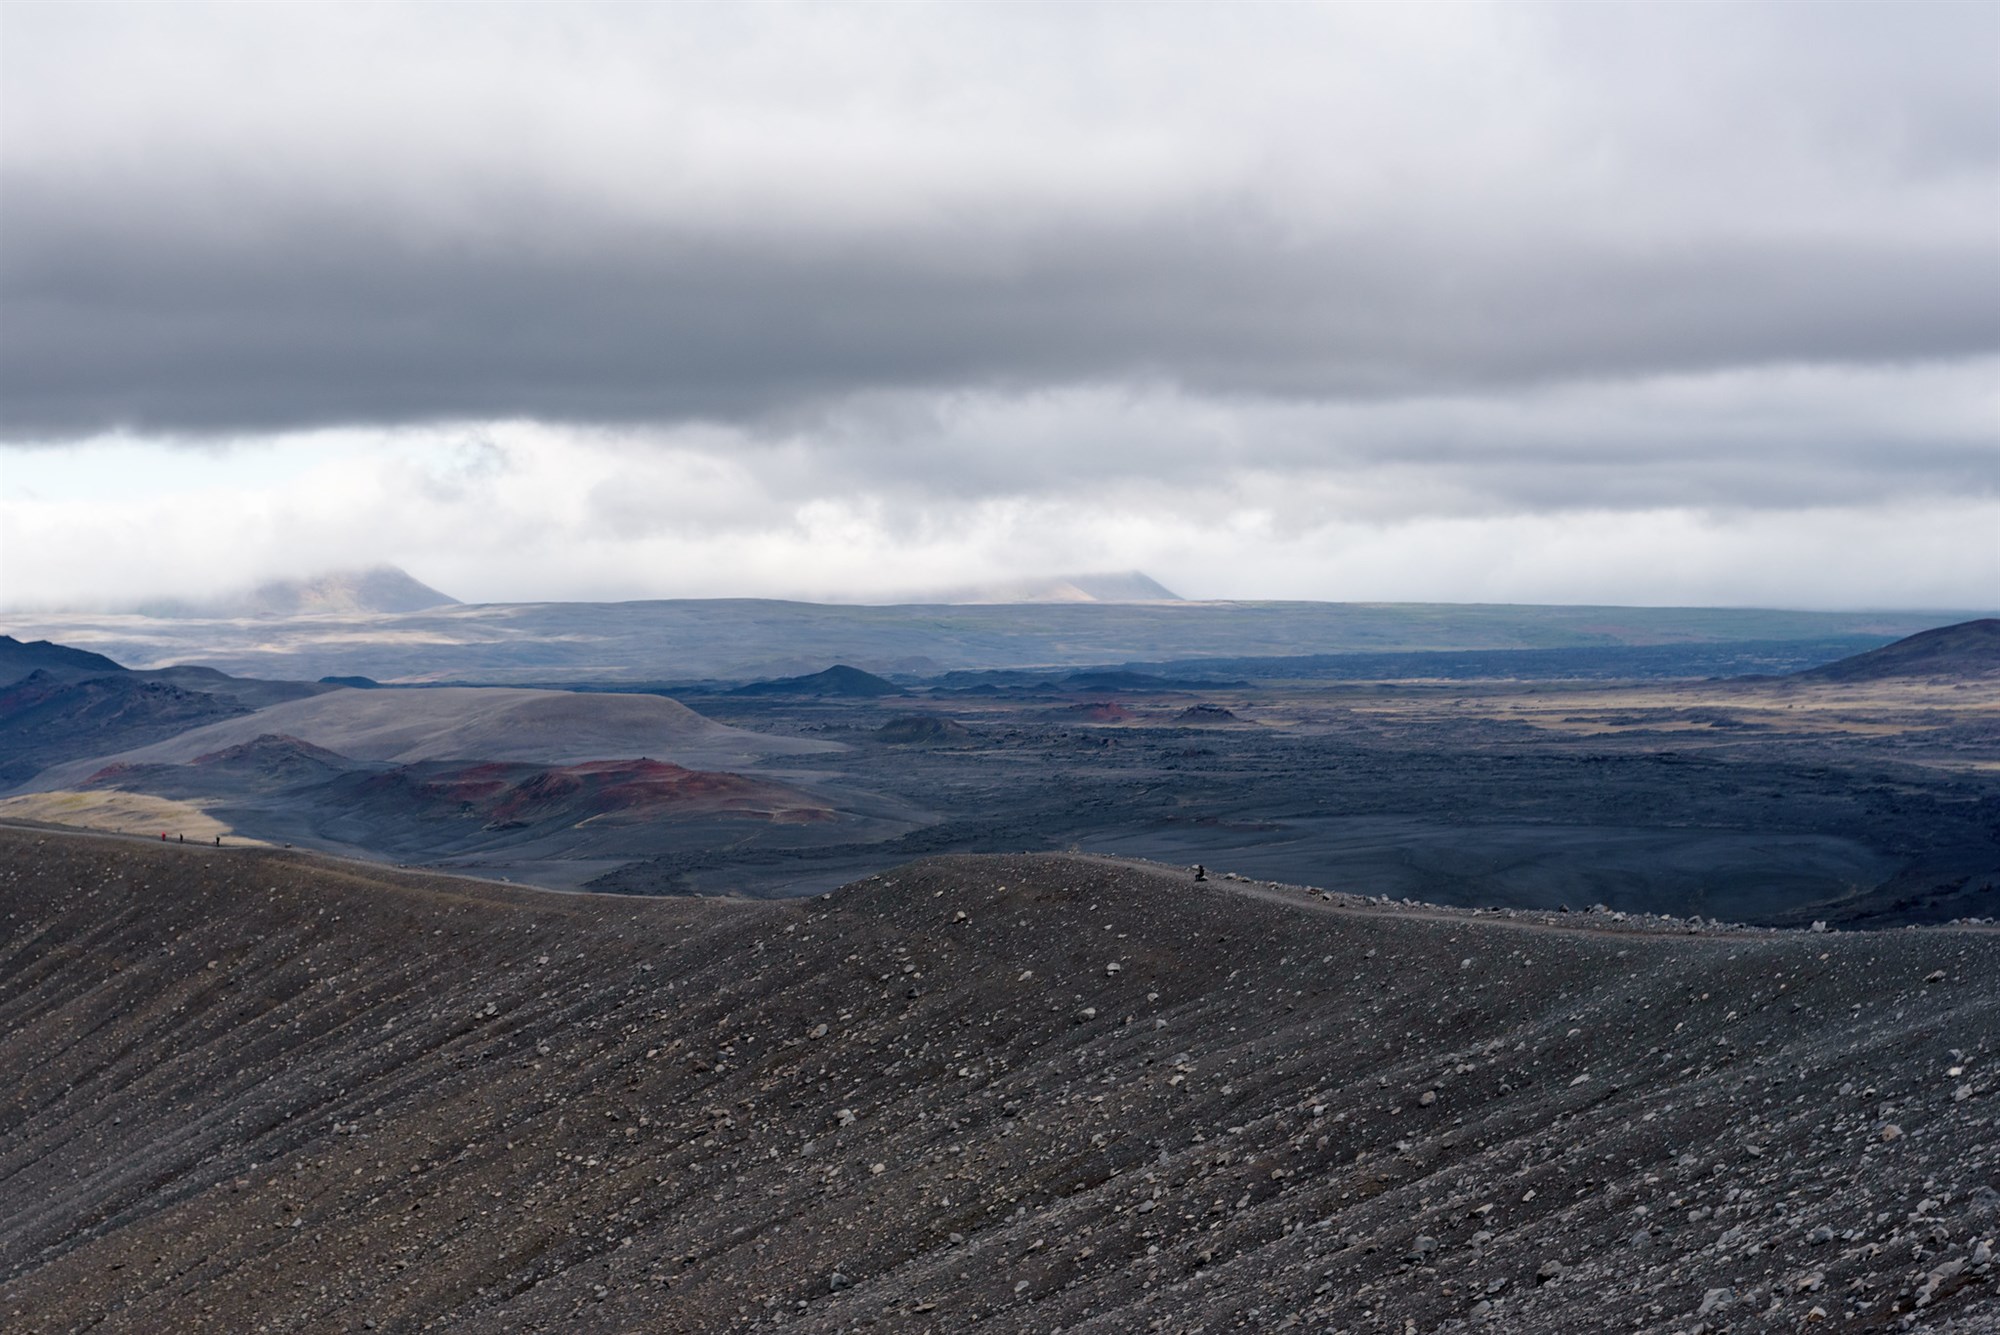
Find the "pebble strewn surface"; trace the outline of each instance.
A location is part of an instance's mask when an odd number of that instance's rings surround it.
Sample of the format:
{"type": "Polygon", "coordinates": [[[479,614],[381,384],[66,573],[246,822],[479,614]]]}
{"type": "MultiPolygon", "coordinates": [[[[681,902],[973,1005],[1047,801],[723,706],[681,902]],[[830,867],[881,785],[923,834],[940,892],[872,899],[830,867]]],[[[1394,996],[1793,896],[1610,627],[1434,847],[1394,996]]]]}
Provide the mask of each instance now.
{"type": "Polygon", "coordinates": [[[9,1331],[1265,1331],[1991,1331],[2000,1326],[1995,1089],[2000,1086],[2000,935],[1982,926],[1863,933],[1757,932],[1593,914],[1477,916],[1053,855],[920,862],[804,903],[560,896],[251,850],[213,851],[11,829],[0,835],[0,1326],[9,1331]]]}

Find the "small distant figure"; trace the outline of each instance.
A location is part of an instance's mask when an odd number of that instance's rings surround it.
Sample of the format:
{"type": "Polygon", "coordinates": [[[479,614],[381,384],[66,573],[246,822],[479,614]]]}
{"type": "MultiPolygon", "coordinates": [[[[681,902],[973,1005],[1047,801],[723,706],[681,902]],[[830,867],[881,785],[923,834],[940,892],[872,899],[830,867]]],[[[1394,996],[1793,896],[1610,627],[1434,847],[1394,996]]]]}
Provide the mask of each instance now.
{"type": "Polygon", "coordinates": [[[214,837],[214,846],[218,848],[222,846],[220,835],[219,834],[214,837]]]}
{"type": "Polygon", "coordinates": [[[168,841],[168,832],[161,832],[160,837],[163,842],[168,841]]]}
{"type": "Polygon", "coordinates": [[[185,842],[185,838],[184,833],[177,835],[177,842],[184,844],[185,842]]]}
{"type": "Polygon", "coordinates": [[[1202,882],[1206,880],[1206,875],[1205,868],[1202,864],[1196,863],[1193,868],[1195,882],[1202,882]]]}

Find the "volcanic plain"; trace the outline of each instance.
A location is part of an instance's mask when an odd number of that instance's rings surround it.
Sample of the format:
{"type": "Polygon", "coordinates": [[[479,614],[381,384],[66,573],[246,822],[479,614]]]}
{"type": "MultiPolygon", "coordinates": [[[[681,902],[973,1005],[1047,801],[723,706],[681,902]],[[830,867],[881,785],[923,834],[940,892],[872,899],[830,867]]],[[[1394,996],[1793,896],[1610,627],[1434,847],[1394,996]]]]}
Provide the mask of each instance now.
{"type": "Polygon", "coordinates": [[[547,683],[543,689],[244,681],[189,667],[135,674],[93,654],[7,641],[27,678],[0,693],[0,734],[19,784],[0,816],[194,837],[257,841],[550,886],[646,894],[786,896],[817,893],[918,857],[957,852],[1078,851],[1208,866],[1266,879],[1463,906],[1620,909],[1783,925],[1890,925],[2000,916],[2000,622],[1977,620],[1790,675],[1620,677],[1758,660],[1769,646],[1486,652],[1216,660],[1066,671],[997,669],[893,680],[842,663],[799,677],[657,686],[547,683]]]}

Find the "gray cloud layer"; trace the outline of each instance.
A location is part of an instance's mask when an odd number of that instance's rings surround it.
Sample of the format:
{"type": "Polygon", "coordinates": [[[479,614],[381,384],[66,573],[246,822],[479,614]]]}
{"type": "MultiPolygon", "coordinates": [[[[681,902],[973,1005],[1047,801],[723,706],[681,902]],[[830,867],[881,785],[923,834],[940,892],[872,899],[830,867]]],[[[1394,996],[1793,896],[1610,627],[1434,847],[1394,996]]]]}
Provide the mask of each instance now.
{"type": "MultiPolygon", "coordinates": [[[[1504,394],[1526,387],[1812,364],[1960,362],[2000,347],[2000,97],[1991,73],[2000,13],[1988,5],[1343,9],[1057,10],[15,7],[7,11],[0,99],[0,433],[17,440],[69,440],[117,428],[192,435],[506,417],[575,422],[766,421],[884,394],[1150,383],[1202,398],[1309,402],[1504,394]]],[[[1646,424],[1624,422],[1599,440],[1606,459],[1645,449],[1646,424]]],[[[1435,430],[1399,450],[1451,449],[1435,430]]]]}

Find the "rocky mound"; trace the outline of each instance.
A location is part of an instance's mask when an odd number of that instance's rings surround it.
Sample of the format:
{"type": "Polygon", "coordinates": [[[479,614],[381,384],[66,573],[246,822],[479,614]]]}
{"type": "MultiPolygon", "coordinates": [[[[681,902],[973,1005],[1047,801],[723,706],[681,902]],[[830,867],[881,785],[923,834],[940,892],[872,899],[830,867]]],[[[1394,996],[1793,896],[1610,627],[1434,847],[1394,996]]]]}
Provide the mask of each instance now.
{"type": "Polygon", "coordinates": [[[1845,682],[1922,678],[1977,680],[2000,678],[2000,619],[1986,618],[1923,631],[1885,646],[1794,675],[1797,679],[1845,682]]]}
{"type": "Polygon", "coordinates": [[[1117,700],[1080,702],[1066,707],[1063,713],[1080,721],[1095,723],[1120,723],[1132,721],[1136,716],[1117,700]]]}
{"type": "Polygon", "coordinates": [[[1204,703],[1188,707],[1178,714],[1175,721],[1182,724],[1205,725],[1237,723],[1241,721],[1238,716],[1223,706],[1204,703]]]}
{"type": "Polygon", "coordinates": [[[696,815],[718,815],[799,823],[834,819],[834,811],[823,802],[787,785],[730,773],[706,772],[646,759],[626,759],[547,768],[520,764],[488,763],[461,767],[432,764],[403,767],[357,780],[348,792],[331,797],[327,804],[339,808],[353,804],[392,802],[400,814],[417,819],[472,819],[503,830],[546,826],[570,828],[592,823],[636,823],[696,815]]]}
{"type": "Polygon", "coordinates": [[[322,774],[343,771],[353,766],[349,758],[332,751],[284,734],[266,733],[248,741],[196,756],[188,763],[196,766],[249,768],[261,772],[276,771],[290,773],[322,774]]]}
{"type": "Polygon", "coordinates": [[[185,764],[112,762],[77,782],[77,791],[118,791],[207,804],[261,794],[325,792],[325,786],[354,772],[379,769],[281,734],[270,734],[195,758],[185,764]]]}
{"type": "Polygon", "coordinates": [[[833,1331],[1350,1329],[1574,1332],[1775,1329],[1990,1331],[2000,1314],[1990,1242],[2000,1225],[1992,1156],[2000,937],[1987,928],[1844,934],[1642,930],[1607,913],[1530,918],[1421,911],[1055,856],[943,860],[906,867],[818,900],[775,904],[554,895],[257,853],[0,831],[0,1272],[9,1330],[833,1331]]]}
{"type": "Polygon", "coordinates": [[[954,719],[923,715],[898,717],[874,731],[875,739],[893,745],[936,745],[963,742],[971,737],[970,730],[954,719]]]}

